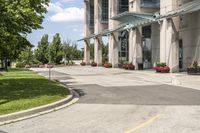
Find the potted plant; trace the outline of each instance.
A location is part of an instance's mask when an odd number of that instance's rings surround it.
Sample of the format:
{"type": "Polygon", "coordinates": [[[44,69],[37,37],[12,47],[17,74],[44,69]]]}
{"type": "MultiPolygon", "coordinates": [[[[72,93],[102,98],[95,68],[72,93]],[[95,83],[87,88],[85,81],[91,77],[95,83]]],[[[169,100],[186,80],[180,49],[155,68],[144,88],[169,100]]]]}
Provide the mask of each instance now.
{"type": "Polygon", "coordinates": [[[81,66],[85,66],[87,64],[85,62],[81,62],[80,64],[81,66]]]}
{"type": "Polygon", "coordinates": [[[190,67],[187,68],[187,73],[190,75],[199,75],[200,73],[200,66],[198,66],[198,62],[197,61],[193,61],[190,67]]]}
{"type": "Polygon", "coordinates": [[[93,61],[91,64],[92,67],[96,67],[97,65],[97,63],[93,61]]]}
{"type": "Polygon", "coordinates": [[[110,63],[105,63],[104,66],[106,68],[112,68],[112,64],[110,63]]]}
{"type": "Polygon", "coordinates": [[[135,66],[131,63],[127,63],[129,64],[124,64],[123,67],[125,70],[135,70],[135,66]]]}
{"type": "Polygon", "coordinates": [[[157,73],[169,73],[170,72],[170,68],[165,64],[167,63],[158,63],[157,63],[155,68],[154,66],[154,71],[155,69],[157,73]]]}

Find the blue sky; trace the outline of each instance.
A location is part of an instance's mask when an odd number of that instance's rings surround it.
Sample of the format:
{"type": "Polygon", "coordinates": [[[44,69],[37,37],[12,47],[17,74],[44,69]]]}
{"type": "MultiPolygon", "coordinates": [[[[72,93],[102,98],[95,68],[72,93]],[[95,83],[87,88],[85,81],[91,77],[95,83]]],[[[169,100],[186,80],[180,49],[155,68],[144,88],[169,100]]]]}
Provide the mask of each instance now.
{"type": "MultiPolygon", "coordinates": [[[[49,41],[52,41],[52,37],[57,33],[61,33],[60,34],[63,42],[64,41],[68,39],[75,41],[83,37],[83,13],[84,15],[83,8],[83,0],[51,0],[51,4],[50,2],[48,9],[48,13],[45,16],[45,18],[43,24],[42,23],[43,29],[36,30],[32,33],[28,35],[28,39],[32,44],[37,45],[38,41],[40,40],[42,35],[47,34],[48,34],[50,38],[49,41]]],[[[79,48],[81,48],[83,47],[82,43],[84,42],[79,42],[79,48]]]]}

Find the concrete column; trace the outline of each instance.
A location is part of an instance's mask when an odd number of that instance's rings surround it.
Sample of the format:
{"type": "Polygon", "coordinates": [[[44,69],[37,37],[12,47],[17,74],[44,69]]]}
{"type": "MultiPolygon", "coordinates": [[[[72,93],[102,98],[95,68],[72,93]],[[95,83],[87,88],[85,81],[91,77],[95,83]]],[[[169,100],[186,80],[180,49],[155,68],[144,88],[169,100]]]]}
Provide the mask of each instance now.
{"type": "MultiPolygon", "coordinates": [[[[118,43],[118,33],[111,33],[113,34],[109,35],[109,63],[111,63],[113,67],[118,67],[118,46],[119,48],[118,43]]],[[[117,15],[118,11],[118,0],[109,0],[109,18],[110,18],[117,15]]],[[[109,29],[111,30],[117,28],[117,27],[119,23],[119,22],[109,19],[109,29]]]]}
{"type": "Polygon", "coordinates": [[[131,29],[129,33],[129,62],[130,62],[134,63],[132,64],[135,65],[135,69],[138,69],[138,64],[143,62],[142,59],[142,42],[141,44],[142,33],[141,28],[137,28],[135,29],[131,29]]]}
{"type": "MultiPolygon", "coordinates": [[[[102,30],[101,15],[101,0],[95,0],[94,3],[94,19],[95,23],[94,32],[96,34],[100,33],[102,30]]],[[[94,60],[98,65],[102,65],[102,37],[98,37],[96,38],[95,39],[94,54],[94,60]]]]}
{"type": "MultiPolygon", "coordinates": [[[[88,1],[84,1],[84,15],[85,13],[84,20],[84,36],[86,37],[90,35],[89,20],[89,3],[88,1]]],[[[91,63],[90,62],[90,40],[85,40],[84,43],[84,62],[87,64],[91,63]]]]}
{"type": "MultiPolygon", "coordinates": [[[[142,63],[142,41],[141,43],[142,37],[142,32],[141,27],[137,27],[139,28],[131,29],[130,28],[129,35],[129,62],[132,62],[135,66],[137,70],[138,68],[138,64],[141,63],[142,63]]],[[[132,12],[139,12],[141,11],[140,4],[140,0],[129,0],[130,5],[129,6],[129,11],[132,12]]]]}
{"type": "Polygon", "coordinates": [[[90,41],[89,40],[85,40],[84,54],[84,61],[88,66],[90,63],[90,41]]]}
{"type": "Polygon", "coordinates": [[[152,57],[151,55],[152,63],[153,67],[155,67],[157,62],[160,62],[160,27],[158,26],[161,26],[157,23],[153,23],[152,25],[151,23],[151,42],[152,46],[151,44],[152,50],[152,57]]]}
{"type": "Polygon", "coordinates": [[[129,11],[132,12],[140,12],[141,10],[140,3],[142,2],[139,0],[129,0],[129,11]]]}
{"type": "MultiPolygon", "coordinates": [[[[170,67],[171,71],[171,72],[175,72],[179,71],[179,43],[178,45],[179,39],[178,33],[179,29],[179,20],[181,20],[177,17],[175,18],[165,19],[161,22],[160,35],[160,62],[164,62],[165,63],[170,67]]],[[[173,0],[161,0],[161,15],[163,15],[170,11],[174,10],[174,9],[178,8],[178,2],[173,0]]]]}

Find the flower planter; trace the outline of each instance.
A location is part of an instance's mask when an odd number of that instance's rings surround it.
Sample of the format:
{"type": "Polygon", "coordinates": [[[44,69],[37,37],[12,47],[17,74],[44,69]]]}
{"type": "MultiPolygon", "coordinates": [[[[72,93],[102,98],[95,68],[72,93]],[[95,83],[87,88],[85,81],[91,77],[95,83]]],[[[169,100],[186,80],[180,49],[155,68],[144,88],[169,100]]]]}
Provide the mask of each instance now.
{"type": "Polygon", "coordinates": [[[135,70],[135,66],[132,64],[124,64],[123,67],[125,70],[135,70]]]}
{"type": "Polygon", "coordinates": [[[85,66],[87,64],[85,62],[81,62],[80,64],[81,66],[85,66]]]}
{"type": "Polygon", "coordinates": [[[96,67],[97,65],[97,63],[93,62],[91,64],[92,67],[96,67]]]}
{"type": "Polygon", "coordinates": [[[200,68],[196,68],[192,67],[193,68],[187,68],[187,71],[188,75],[200,75],[200,68]]]}
{"type": "Polygon", "coordinates": [[[200,75],[200,66],[198,66],[198,62],[197,61],[193,61],[192,65],[188,68],[187,67],[187,71],[188,75],[200,75]]]}
{"type": "Polygon", "coordinates": [[[107,63],[103,65],[105,66],[103,67],[108,68],[112,68],[112,64],[111,63],[107,63]]]}

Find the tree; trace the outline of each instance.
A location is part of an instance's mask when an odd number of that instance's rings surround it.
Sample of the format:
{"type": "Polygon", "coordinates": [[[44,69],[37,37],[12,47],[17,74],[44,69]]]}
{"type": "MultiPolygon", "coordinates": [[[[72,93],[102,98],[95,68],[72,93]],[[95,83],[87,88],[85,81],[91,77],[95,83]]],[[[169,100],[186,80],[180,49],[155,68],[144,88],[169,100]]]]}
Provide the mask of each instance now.
{"type": "Polygon", "coordinates": [[[48,37],[47,33],[46,35],[43,35],[41,39],[42,40],[38,42],[38,46],[35,52],[36,59],[41,62],[41,63],[46,64],[49,62],[49,53],[48,48],[49,50],[48,46],[49,47],[48,37]]]}
{"type": "Polygon", "coordinates": [[[103,44],[102,47],[102,58],[103,64],[108,62],[108,43],[107,45],[103,44]]]}
{"type": "Polygon", "coordinates": [[[18,57],[21,52],[26,46],[30,44],[25,37],[27,33],[31,33],[33,29],[43,28],[41,26],[41,25],[44,18],[44,13],[48,12],[47,11],[46,8],[48,4],[49,0],[0,0],[0,57],[3,63],[4,65],[5,63],[5,67],[7,70],[7,61],[15,58],[18,57]]]}
{"type": "Polygon", "coordinates": [[[21,51],[26,50],[24,49],[28,46],[30,47],[31,45],[29,41],[28,42],[26,38],[21,36],[22,35],[12,35],[11,37],[11,35],[5,39],[7,44],[8,45],[4,45],[0,44],[0,54],[2,65],[3,68],[4,66],[7,71],[8,61],[8,59],[11,63],[11,61],[16,60],[19,56],[21,52],[21,51]]]}
{"type": "Polygon", "coordinates": [[[27,46],[27,47],[24,51],[23,50],[19,56],[18,60],[17,61],[17,62],[21,62],[25,64],[33,64],[34,60],[34,55],[32,50],[33,46],[27,46]]]}
{"type": "Polygon", "coordinates": [[[90,44],[90,59],[94,60],[94,44],[90,44]]]}
{"type": "Polygon", "coordinates": [[[62,57],[63,53],[62,52],[62,46],[61,39],[59,33],[56,33],[54,37],[53,36],[53,40],[50,46],[50,51],[51,59],[52,63],[59,64],[61,63],[63,55],[62,57]]]}
{"type": "Polygon", "coordinates": [[[62,49],[64,61],[64,62],[66,66],[68,62],[68,65],[70,60],[71,49],[70,45],[71,41],[69,40],[65,41],[62,45],[62,49]]]}

